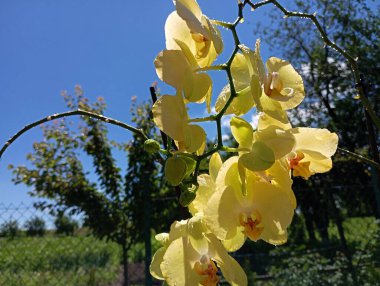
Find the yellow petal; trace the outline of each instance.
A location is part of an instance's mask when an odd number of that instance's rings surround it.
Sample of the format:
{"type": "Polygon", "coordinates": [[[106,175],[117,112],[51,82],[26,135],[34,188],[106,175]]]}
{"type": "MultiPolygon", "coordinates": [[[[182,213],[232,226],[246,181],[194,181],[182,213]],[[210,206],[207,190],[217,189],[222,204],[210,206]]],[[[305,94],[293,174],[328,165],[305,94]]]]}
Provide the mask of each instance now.
{"type": "Polygon", "coordinates": [[[276,126],[284,130],[287,130],[292,128],[292,127],[288,120],[286,121],[288,122],[284,123],[275,119],[264,113],[260,114],[257,129],[259,130],[264,129],[270,126],[276,126]]]}
{"type": "Polygon", "coordinates": [[[233,110],[234,108],[234,114],[238,116],[243,115],[249,112],[255,105],[254,99],[252,95],[251,87],[247,87],[239,92],[237,97],[233,99],[232,106],[233,110]]]}
{"type": "Polygon", "coordinates": [[[240,232],[239,221],[238,219],[239,215],[240,204],[235,191],[232,187],[228,186],[224,188],[226,189],[219,190],[212,195],[204,211],[204,220],[209,229],[221,240],[230,239],[234,238],[239,230],[240,232]]]}
{"type": "Polygon", "coordinates": [[[182,48],[178,45],[178,41],[182,42],[190,49],[192,54],[195,55],[196,51],[195,43],[191,36],[190,30],[183,19],[178,15],[176,11],[173,11],[168,17],[165,23],[165,27],[166,49],[169,50],[179,50],[182,48]]]}
{"type": "Polygon", "coordinates": [[[206,139],[206,135],[204,130],[203,129],[203,128],[198,125],[187,125],[185,135],[185,146],[187,151],[191,153],[196,152],[202,147],[206,139]]]}
{"type": "MultiPolygon", "coordinates": [[[[219,94],[215,104],[215,108],[216,112],[220,112],[224,107],[228,100],[230,96],[230,89],[229,85],[226,85],[222,90],[220,94],[219,94]]],[[[234,113],[234,111],[232,108],[231,104],[230,104],[225,113],[226,115],[234,113]]]]}
{"type": "Polygon", "coordinates": [[[253,137],[253,129],[251,125],[246,121],[243,119],[239,117],[233,117],[230,122],[231,130],[232,134],[237,142],[239,143],[239,147],[244,148],[250,149],[252,145],[253,137]]]}
{"type": "Polygon", "coordinates": [[[208,112],[210,112],[210,108],[212,89],[212,81],[209,75],[202,73],[197,74],[192,72],[191,70],[187,70],[184,82],[184,93],[185,97],[188,101],[193,102],[201,103],[206,100],[208,112]]]}
{"type": "Polygon", "coordinates": [[[296,208],[297,204],[295,195],[291,188],[293,182],[290,175],[290,170],[287,162],[285,158],[281,160],[276,160],[275,164],[270,168],[269,167],[268,172],[271,178],[271,183],[277,186],[288,195],[288,199],[289,198],[294,209],[296,208]]]}
{"type": "Polygon", "coordinates": [[[271,57],[266,64],[267,65],[268,73],[277,72],[279,73],[279,77],[282,83],[283,87],[292,90],[292,95],[290,99],[284,102],[280,102],[282,109],[287,110],[293,108],[297,106],[301,103],[305,96],[303,81],[301,77],[295,70],[292,65],[288,62],[275,57],[271,57]]]}
{"type": "Polygon", "coordinates": [[[240,44],[242,45],[239,45],[240,50],[241,50],[245,60],[245,62],[247,65],[248,70],[250,79],[254,75],[258,76],[257,60],[255,52],[254,52],[250,49],[244,45],[240,44]]]}
{"type": "Polygon", "coordinates": [[[166,249],[166,247],[162,247],[158,249],[152,258],[152,260],[150,266],[150,272],[153,277],[160,280],[164,280],[164,279],[160,266],[163,260],[163,257],[165,253],[166,249]]]}
{"type": "Polygon", "coordinates": [[[189,63],[192,68],[198,68],[198,64],[195,58],[193,53],[190,49],[189,45],[181,40],[179,39],[174,38],[174,40],[184,54],[189,63]]]}
{"type": "Polygon", "coordinates": [[[219,171],[217,178],[215,182],[217,190],[221,190],[225,188],[225,186],[230,186],[237,190],[240,190],[241,186],[241,182],[239,180],[239,175],[237,166],[239,157],[237,156],[233,156],[224,162],[219,171]]]}
{"type": "Polygon", "coordinates": [[[306,151],[304,154],[305,156],[303,160],[301,160],[301,164],[303,162],[310,162],[309,169],[311,173],[311,174],[320,173],[324,173],[330,171],[332,167],[332,162],[331,158],[319,159],[314,158],[316,157],[310,156],[306,151]]]}
{"type": "Polygon", "coordinates": [[[271,167],[274,163],[275,161],[275,157],[273,152],[271,148],[270,148],[265,144],[259,141],[256,141],[252,146],[251,152],[244,154],[240,156],[239,161],[240,162],[248,169],[252,171],[261,171],[266,170],[271,167]]]}
{"type": "Polygon", "coordinates": [[[262,220],[262,224],[264,228],[260,238],[272,244],[276,245],[285,243],[287,238],[286,228],[290,225],[294,212],[293,204],[286,193],[279,188],[271,184],[252,181],[253,180],[248,180],[247,189],[252,192],[253,203],[252,208],[256,210],[260,213],[262,220]]]}
{"type": "Polygon", "coordinates": [[[179,50],[162,50],[158,55],[154,61],[154,64],[156,68],[156,72],[158,77],[163,81],[177,89],[182,89],[184,84],[184,80],[187,70],[191,67],[185,56],[183,52],[179,50]]]}
{"type": "Polygon", "coordinates": [[[229,252],[234,252],[240,249],[243,245],[245,243],[246,237],[242,231],[237,231],[236,235],[232,238],[227,240],[223,240],[222,243],[225,249],[229,252]]]}
{"type": "Polygon", "coordinates": [[[255,47],[255,55],[254,60],[255,58],[255,63],[254,67],[256,67],[257,71],[256,73],[258,76],[260,82],[263,83],[265,82],[266,76],[266,72],[262,58],[260,52],[260,39],[257,39],[255,47]]]}
{"type": "Polygon", "coordinates": [[[156,102],[152,107],[153,119],[158,128],[168,135],[170,137],[178,141],[185,141],[185,131],[187,124],[187,118],[188,120],[186,109],[181,96],[180,95],[174,96],[166,95],[162,95],[156,102]]]}
{"type": "MultiPolygon", "coordinates": [[[[238,116],[243,115],[250,111],[255,104],[252,96],[250,86],[238,92],[238,96],[234,98],[224,114],[234,114],[238,116]]],[[[222,110],[230,97],[230,88],[227,84],[222,90],[217,99],[215,106],[215,109],[218,113],[222,110]]]]}
{"type": "Polygon", "coordinates": [[[202,277],[196,273],[193,268],[195,261],[199,259],[199,255],[192,247],[189,241],[184,237],[180,237],[172,242],[168,247],[164,255],[163,260],[161,267],[162,273],[165,279],[170,286],[177,286],[181,285],[186,286],[190,286],[199,285],[202,277]]]}
{"type": "Polygon", "coordinates": [[[206,206],[208,201],[212,195],[215,191],[215,185],[214,180],[210,177],[212,176],[205,174],[201,174],[203,175],[198,176],[197,180],[199,185],[198,189],[196,193],[196,197],[188,207],[191,214],[194,216],[196,213],[203,212],[206,206]]]}
{"type": "Polygon", "coordinates": [[[220,32],[217,27],[213,25],[209,19],[205,16],[207,24],[209,32],[210,32],[211,40],[216,53],[219,54],[221,54],[223,50],[223,43],[222,38],[220,32]]]}
{"type": "Polygon", "coordinates": [[[246,286],[248,282],[247,277],[244,271],[238,263],[230,256],[228,254],[223,247],[220,242],[216,239],[214,235],[210,234],[207,234],[207,238],[209,239],[213,254],[213,258],[217,263],[221,270],[225,279],[233,286],[246,286]]]}
{"type": "Polygon", "coordinates": [[[216,181],[217,176],[220,169],[223,163],[221,158],[218,152],[216,152],[210,157],[209,166],[209,172],[211,177],[213,181],[216,181]]]}
{"type": "Polygon", "coordinates": [[[295,136],[296,140],[296,150],[305,153],[309,154],[310,157],[317,159],[323,159],[331,157],[336,151],[338,142],[338,136],[334,133],[330,132],[329,130],[325,129],[309,128],[301,127],[291,129],[290,132],[295,136]]]}
{"type": "Polygon", "coordinates": [[[272,99],[264,93],[265,92],[258,88],[258,80],[257,78],[253,76],[252,78],[251,85],[251,90],[258,90],[262,92],[255,92],[257,93],[252,92],[253,97],[258,110],[265,113],[271,117],[285,124],[288,123],[288,119],[287,115],[285,111],[283,111],[281,104],[277,101],[272,99]]]}
{"type": "Polygon", "coordinates": [[[186,21],[186,23],[192,32],[201,33],[201,34],[205,34],[205,28],[203,27],[201,22],[202,18],[202,12],[197,2],[193,0],[175,0],[175,2],[176,10],[179,16],[186,21]]]}
{"type": "Polygon", "coordinates": [[[238,90],[243,89],[248,86],[250,85],[251,77],[249,69],[249,64],[251,63],[247,63],[246,57],[242,54],[241,53],[237,53],[234,58],[231,65],[231,72],[235,85],[241,87],[236,89],[238,90]]]}
{"type": "Polygon", "coordinates": [[[256,137],[256,140],[263,142],[270,148],[271,148],[274,153],[276,159],[279,159],[290,153],[295,145],[295,138],[291,132],[287,132],[282,129],[275,126],[270,126],[266,128],[261,130],[260,130],[255,133],[256,137]]]}
{"type": "Polygon", "coordinates": [[[161,243],[161,245],[165,246],[167,243],[169,239],[169,234],[167,233],[160,233],[155,235],[155,239],[161,243]]]}

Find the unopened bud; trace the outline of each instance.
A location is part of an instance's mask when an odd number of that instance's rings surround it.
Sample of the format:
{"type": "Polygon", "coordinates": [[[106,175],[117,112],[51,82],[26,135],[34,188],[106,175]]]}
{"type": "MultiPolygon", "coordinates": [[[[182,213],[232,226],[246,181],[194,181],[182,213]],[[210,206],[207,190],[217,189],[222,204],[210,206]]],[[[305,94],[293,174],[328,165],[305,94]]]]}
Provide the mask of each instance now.
{"type": "Polygon", "coordinates": [[[192,185],[186,185],[182,187],[181,188],[181,193],[179,199],[180,204],[185,207],[187,207],[196,197],[196,191],[198,187],[196,185],[190,184],[192,185]]]}
{"type": "Polygon", "coordinates": [[[172,157],[168,158],[165,164],[165,170],[164,168],[165,177],[169,184],[173,186],[178,186],[182,181],[186,174],[186,163],[182,158],[176,157],[172,157]]]}
{"type": "Polygon", "coordinates": [[[149,139],[144,142],[144,150],[149,153],[155,153],[159,152],[160,148],[160,144],[155,140],[151,139],[149,139]]]}

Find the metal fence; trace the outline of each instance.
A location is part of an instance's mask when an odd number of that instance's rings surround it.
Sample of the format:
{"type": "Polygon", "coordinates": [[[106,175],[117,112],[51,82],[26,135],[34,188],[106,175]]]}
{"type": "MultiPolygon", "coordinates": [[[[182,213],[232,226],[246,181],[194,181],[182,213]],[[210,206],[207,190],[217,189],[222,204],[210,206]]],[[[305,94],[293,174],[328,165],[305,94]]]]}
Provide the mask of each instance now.
{"type": "MultiPolygon", "coordinates": [[[[309,206],[307,201],[314,197],[317,190],[295,191],[300,204],[289,231],[289,240],[287,244],[275,247],[261,241],[254,243],[249,241],[234,255],[249,276],[250,285],[380,285],[380,225],[371,209],[364,207],[354,211],[350,197],[349,189],[334,188],[327,191],[318,192],[318,201],[309,206]]],[[[49,213],[36,210],[33,206],[24,204],[14,205],[0,205],[0,285],[53,285],[97,285],[112,286],[123,285],[122,252],[117,244],[95,238],[88,229],[80,227],[71,235],[57,234],[54,219],[49,213]],[[36,217],[43,220],[45,224],[43,233],[29,233],[30,221],[36,217]]],[[[144,244],[133,246],[129,252],[128,273],[129,285],[145,285],[144,244]]],[[[152,281],[153,285],[161,285],[160,281],[152,281]]]]}
{"type": "MultiPolygon", "coordinates": [[[[22,204],[16,205],[0,205],[0,285],[12,286],[47,285],[51,286],[104,285],[115,286],[124,285],[123,276],[123,268],[121,264],[121,251],[120,246],[112,242],[98,239],[91,235],[91,230],[81,227],[77,228],[72,234],[58,234],[54,222],[55,218],[46,211],[37,210],[31,205],[22,204]],[[43,226],[35,221],[43,221],[43,226]]],[[[144,263],[138,259],[128,262],[129,285],[144,285],[145,274],[144,263]]],[[[136,246],[133,257],[143,257],[142,247],[136,246]]]]}

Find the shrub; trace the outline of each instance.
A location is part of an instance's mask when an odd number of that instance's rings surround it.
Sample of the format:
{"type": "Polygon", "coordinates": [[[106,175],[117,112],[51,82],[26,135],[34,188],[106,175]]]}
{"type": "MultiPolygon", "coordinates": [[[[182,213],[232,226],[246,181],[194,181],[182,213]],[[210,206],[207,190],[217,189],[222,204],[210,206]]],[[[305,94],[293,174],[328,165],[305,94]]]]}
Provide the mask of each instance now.
{"type": "Polygon", "coordinates": [[[12,239],[19,235],[20,231],[19,230],[18,222],[15,220],[9,220],[1,225],[0,232],[0,236],[3,237],[7,237],[12,239]]]}
{"type": "Polygon", "coordinates": [[[78,228],[78,222],[70,218],[62,213],[59,213],[57,217],[54,222],[56,229],[56,233],[58,234],[73,235],[75,230],[78,228]]]}
{"type": "Polygon", "coordinates": [[[43,219],[36,216],[26,221],[25,226],[26,230],[26,234],[29,236],[42,236],[45,234],[46,230],[46,225],[44,220],[43,219]]]}

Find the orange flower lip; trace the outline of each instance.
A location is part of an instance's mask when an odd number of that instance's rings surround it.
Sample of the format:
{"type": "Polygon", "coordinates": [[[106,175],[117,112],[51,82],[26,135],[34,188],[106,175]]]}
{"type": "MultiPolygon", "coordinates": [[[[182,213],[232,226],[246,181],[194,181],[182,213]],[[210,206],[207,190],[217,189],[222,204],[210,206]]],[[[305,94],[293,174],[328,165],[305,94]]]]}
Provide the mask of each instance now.
{"type": "MultiPolygon", "coordinates": [[[[194,268],[194,269],[198,274],[202,276],[206,276],[204,280],[202,280],[200,284],[204,286],[216,286],[221,278],[216,274],[218,270],[215,264],[211,259],[207,258],[208,262],[204,263],[200,262],[199,261],[195,263],[194,268]]],[[[200,259],[203,260],[203,257],[200,259]]]]}
{"type": "Polygon", "coordinates": [[[261,238],[260,237],[262,232],[263,232],[264,228],[261,224],[261,216],[259,212],[255,210],[248,218],[246,214],[241,214],[239,219],[240,221],[240,225],[244,227],[244,234],[251,239],[251,240],[256,241],[261,238]]]}

